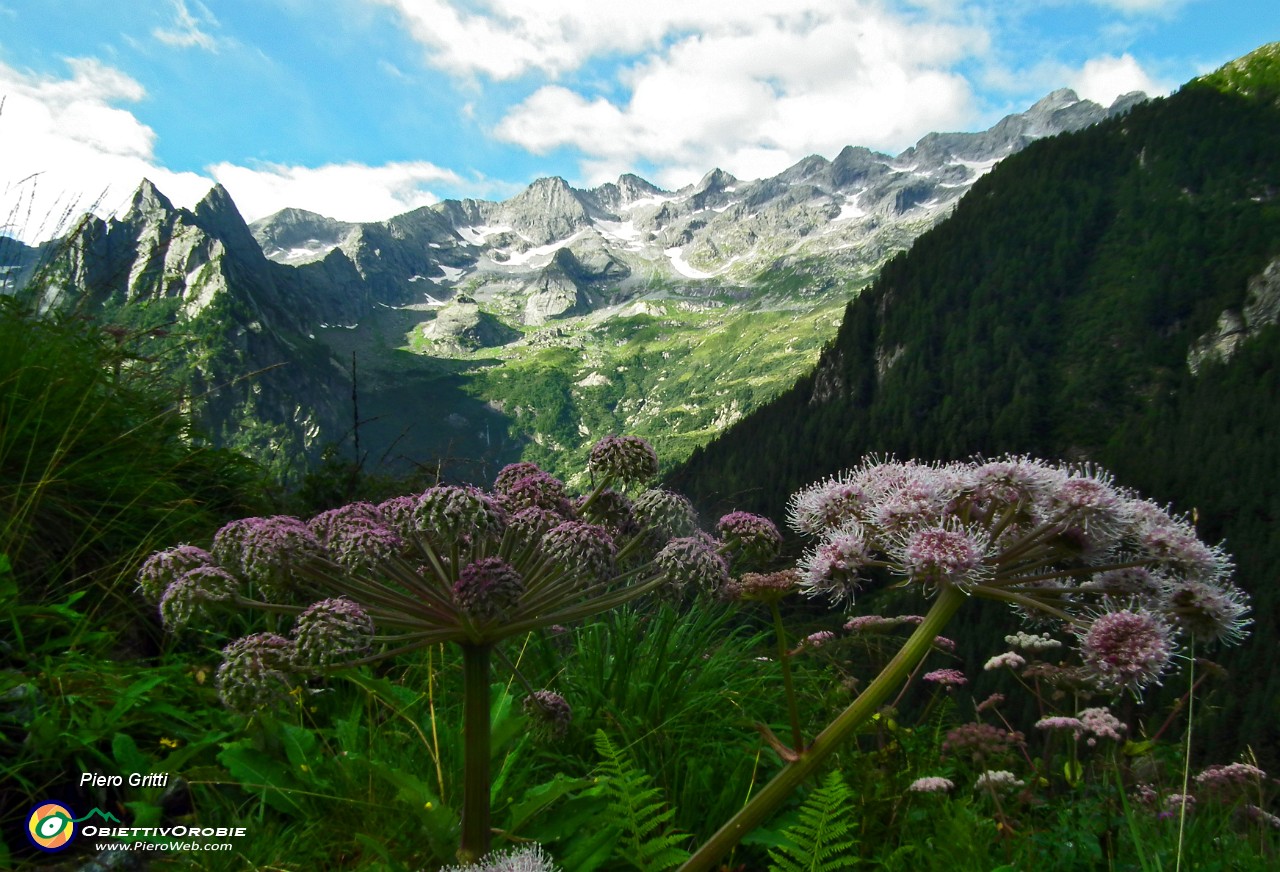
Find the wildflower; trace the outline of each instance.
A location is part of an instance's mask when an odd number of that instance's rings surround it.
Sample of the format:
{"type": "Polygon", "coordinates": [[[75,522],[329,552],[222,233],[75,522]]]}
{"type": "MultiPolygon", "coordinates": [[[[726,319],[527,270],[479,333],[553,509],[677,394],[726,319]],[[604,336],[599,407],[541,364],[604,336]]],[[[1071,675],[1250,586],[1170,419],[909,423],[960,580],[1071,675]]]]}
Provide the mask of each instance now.
{"type": "Polygon", "coordinates": [[[1011,646],[1027,651],[1036,653],[1061,647],[1063,643],[1044,634],[1032,634],[1021,631],[1015,634],[1005,636],[1004,641],[1011,646]]]}
{"type": "Polygon", "coordinates": [[[976,712],[980,713],[990,708],[994,708],[1005,701],[1005,696],[1000,693],[993,693],[981,702],[976,705],[976,712]]]}
{"type": "Polygon", "coordinates": [[[538,543],[546,533],[563,523],[565,519],[555,512],[539,507],[528,507],[517,511],[511,515],[508,521],[508,526],[518,541],[525,545],[538,543]]]}
{"type": "Polygon", "coordinates": [[[633,509],[637,520],[644,526],[649,528],[665,538],[682,537],[693,535],[697,528],[696,515],[691,502],[684,496],[659,488],[653,488],[645,491],[636,498],[633,504],[633,509]]]}
{"type": "Polygon", "coordinates": [[[1243,796],[1251,790],[1257,791],[1267,775],[1264,771],[1253,765],[1242,763],[1234,763],[1225,765],[1212,765],[1195,776],[1195,781],[1202,789],[1216,797],[1224,799],[1232,799],[1243,796]]]}
{"type": "MultiPolygon", "coordinates": [[[[238,565],[248,579],[256,584],[261,595],[271,601],[284,601],[294,588],[298,570],[306,563],[323,555],[323,548],[311,529],[299,519],[287,516],[248,518],[243,527],[237,529],[239,541],[238,555],[230,557],[230,565],[238,565]]],[[[219,539],[215,538],[214,547],[220,563],[225,566],[229,565],[219,553],[219,539]]]]}
{"type": "Polygon", "coordinates": [[[524,577],[501,557],[485,557],[468,564],[461,570],[453,588],[454,600],[475,622],[485,622],[504,619],[514,610],[525,590],[524,577]]]}
{"type": "Polygon", "coordinates": [[[752,601],[777,602],[796,590],[800,582],[799,573],[795,570],[784,570],[766,574],[746,573],[736,580],[728,583],[724,591],[729,598],[752,601]]]}
{"type": "Polygon", "coordinates": [[[558,739],[563,737],[567,732],[571,722],[572,714],[571,708],[562,695],[548,690],[538,690],[526,697],[522,705],[524,711],[531,721],[535,732],[543,739],[558,739]]]}
{"type": "Polygon", "coordinates": [[[937,635],[932,641],[932,645],[939,650],[950,653],[954,653],[957,648],[956,642],[948,637],[937,635]]]}
{"type": "Polygon", "coordinates": [[[332,526],[327,543],[327,550],[337,563],[353,571],[367,571],[373,569],[383,561],[400,552],[404,546],[403,539],[389,527],[379,521],[363,517],[352,517],[332,526]]]}
{"type": "Polygon", "coordinates": [[[547,473],[539,471],[521,478],[510,484],[502,494],[504,506],[510,511],[516,511],[523,508],[538,507],[567,517],[573,513],[563,482],[547,473]]]}
{"type": "Polygon", "coordinates": [[[542,474],[543,470],[534,463],[522,461],[506,465],[500,470],[495,479],[493,489],[495,493],[505,495],[509,493],[511,488],[518,482],[532,475],[542,474]]]}
{"type": "Polygon", "coordinates": [[[145,561],[137,575],[137,588],[150,603],[158,604],[167,587],[179,577],[197,567],[213,565],[214,559],[211,554],[203,549],[186,544],[154,553],[145,561]]]}
{"type": "Polygon", "coordinates": [[[559,868],[544,852],[540,845],[535,843],[488,854],[476,864],[443,867],[439,872],[560,872],[559,868]]]}
{"type": "Polygon", "coordinates": [[[863,615],[853,617],[844,624],[844,629],[851,632],[864,633],[874,633],[887,632],[899,626],[903,623],[902,619],[897,617],[888,617],[877,615],[863,615]]]}
{"type": "Polygon", "coordinates": [[[673,590],[682,591],[691,584],[699,591],[714,593],[729,581],[728,568],[725,560],[706,539],[700,536],[671,539],[655,557],[655,563],[662,568],[671,582],[673,590]]]}
{"type": "Polygon", "coordinates": [[[777,557],[782,545],[782,537],[776,525],[767,518],[747,512],[735,511],[721,517],[716,528],[724,544],[724,549],[734,560],[747,565],[763,565],[777,557]]]}
{"type": "Polygon", "coordinates": [[[1156,681],[1169,664],[1174,651],[1172,630],[1164,620],[1146,609],[1124,609],[1099,615],[1086,629],[1078,630],[1081,656],[1097,684],[1105,689],[1131,688],[1136,690],[1156,681]]]}
{"type": "Polygon", "coordinates": [[[1241,811],[1242,815],[1247,819],[1257,823],[1262,826],[1269,827],[1273,829],[1280,829],[1280,817],[1267,812],[1256,805],[1248,804],[1243,807],[1241,811]]]}
{"type": "Polygon", "coordinates": [[[965,581],[982,563],[986,547],[973,532],[957,526],[933,526],[914,530],[904,538],[901,551],[901,562],[904,573],[915,580],[930,584],[965,581]]]}
{"type": "Polygon", "coordinates": [[[836,634],[831,631],[817,631],[803,638],[800,643],[799,648],[819,648],[836,638],[836,634]]]}
{"type": "Polygon", "coordinates": [[[1165,812],[1160,815],[1161,818],[1177,815],[1184,807],[1187,814],[1194,810],[1196,803],[1196,796],[1188,794],[1171,794],[1165,798],[1165,812]]]}
{"type": "Polygon", "coordinates": [[[922,676],[922,680],[938,684],[948,689],[967,684],[968,679],[960,670],[948,668],[935,670],[926,673],[922,676]]]}
{"type": "Polygon", "coordinates": [[[414,519],[420,496],[405,495],[391,498],[378,505],[377,508],[380,516],[388,527],[402,537],[410,537],[417,529],[414,519]]]}
{"type": "Polygon", "coordinates": [[[1023,786],[1024,782],[1016,777],[1012,772],[1005,770],[986,770],[978,777],[975,783],[975,789],[1010,789],[1023,786]]]}
{"type": "Polygon", "coordinates": [[[292,633],[297,661],[301,664],[323,668],[366,653],[371,647],[375,629],[373,621],[358,603],[343,597],[325,599],[311,605],[297,617],[292,633]]]}
{"type": "Polygon", "coordinates": [[[1023,734],[987,724],[975,722],[955,727],[947,733],[942,746],[943,753],[964,753],[976,760],[1002,756],[1025,741],[1023,734]]]}
{"type": "Polygon", "coordinates": [[[450,543],[474,537],[496,539],[506,527],[506,515],[492,498],[476,487],[436,486],[425,491],[419,498],[413,516],[415,529],[425,534],[435,543],[450,543]]]}
{"type": "Polygon", "coordinates": [[[359,501],[320,513],[308,521],[308,526],[322,544],[328,545],[335,531],[353,520],[380,523],[384,522],[378,507],[369,502],[359,501]]]}
{"type": "MultiPolygon", "coordinates": [[[[1121,742],[1124,738],[1122,734],[1127,730],[1127,726],[1112,714],[1107,707],[1092,707],[1080,711],[1077,716],[1087,731],[1099,738],[1106,738],[1121,742]]],[[[1089,744],[1094,744],[1092,739],[1089,744]]]]}
{"type": "Polygon", "coordinates": [[[849,481],[846,475],[838,476],[803,489],[792,495],[788,502],[788,520],[792,528],[802,533],[813,535],[823,534],[844,524],[861,518],[861,509],[870,502],[870,497],[862,488],[849,481]]]}
{"type": "Polygon", "coordinates": [[[203,612],[204,605],[214,602],[225,602],[235,598],[240,583],[226,571],[218,567],[207,565],[200,565],[181,575],[166,588],[159,602],[159,610],[162,622],[167,630],[172,631],[187,625],[196,614],[203,612]]]}
{"type": "Polygon", "coordinates": [[[847,598],[851,599],[859,584],[860,570],[871,562],[868,544],[863,528],[855,522],[848,522],[828,533],[817,547],[802,558],[799,565],[804,577],[800,586],[807,596],[823,595],[838,603],[847,598]]]}
{"type": "Polygon", "coordinates": [[[1079,718],[1060,716],[1043,717],[1034,724],[1037,729],[1048,730],[1069,730],[1073,732],[1075,738],[1079,738],[1085,731],[1085,725],[1079,718]]]}
{"type": "Polygon", "coordinates": [[[1026,660],[1020,655],[1015,652],[1007,652],[991,657],[984,665],[984,671],[994,671],[1003,668],[1009,668],[1016,671],[1026,665],[1026,660]]]}
{"type": "Polygon", "coordinates": [[[1253,621],[1247,617],[1250,610],[1248,595],[1229,582],[1211,582],[1199,579],[1187,579],[1171,582],[1164,593],[1163,611],[1171,617],[1178,626],[1190,633],[1199,641],[1237,644],[1246,634],[1245,628],[1253,621]]]}
{"type": "Polygon", "coordinates": [[[603,527],[576,521],[564,521],[549,531],[543,539],[542,544],[545,555],[569,576],[585,583],[594,583],[602,580],[613,572],[616,547],[612,539],[603,527]]]}
{"type": "Polygon", "coordinates": [[[228,707],[242,714],[249,714],[284,700],[295,685],[295,646],[288,640],[273,633],[258,633],[234,641],[223,649],[223,662],[217,670],[216,683],[220,697],[228,707]]]}
{"type": "Polygon", "coordinates": [[[912,782],[908,789],[914,792],[932,793],[949,791],[955,788],[954,782],[944,777],[932,776],[919,778],[912,782]]]}
{"type": "Polygon", "coordinates": [[[615,478],[624,484],[639,483],[650,480],[657,475],[659,467],[658,457],[650,443],[639,437],[610,435],[599,440],[590,450],[589,465],[592,470],[615,478]]]}

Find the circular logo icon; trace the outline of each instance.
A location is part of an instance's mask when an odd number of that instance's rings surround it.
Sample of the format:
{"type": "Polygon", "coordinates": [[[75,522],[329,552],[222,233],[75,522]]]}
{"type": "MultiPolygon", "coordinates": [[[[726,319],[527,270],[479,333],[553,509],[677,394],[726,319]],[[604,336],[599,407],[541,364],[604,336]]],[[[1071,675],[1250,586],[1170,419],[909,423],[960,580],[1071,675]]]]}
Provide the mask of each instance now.
{"type": "Polygon", "coordinates": [[[47,801],[33,808],[28,818],[27,829],[28,835],[33,844],[39,849],[52,852],[63,849],[73,839],[75,832],[75,824],[70,809],[58,802],[47,801]]]}

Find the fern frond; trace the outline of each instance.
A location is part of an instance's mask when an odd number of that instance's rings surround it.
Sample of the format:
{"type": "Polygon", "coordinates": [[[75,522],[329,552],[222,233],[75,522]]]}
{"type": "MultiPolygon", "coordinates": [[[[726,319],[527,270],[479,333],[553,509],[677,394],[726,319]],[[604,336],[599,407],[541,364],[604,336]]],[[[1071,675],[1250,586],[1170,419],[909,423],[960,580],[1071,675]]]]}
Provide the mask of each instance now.
{"type": "Polygon", "coordinates": [[[667,831],[676,811],[665,803],[661,791],[627,753],[613,744],[603,730],[597,730],[594,742],[601,759],[597,770],[607,802],[608,824],[621,830],[618,846],[624,859],[643,872],[660,872],[675,867],[689,857],[689,852],[681,846],[688,836],[673,830],[667,831]]]}
{"type": "Polygon", "coordinates": [[[770,872],[840,872],[859,864],[853,794],[839,771],[832,771],[802,805],[797,822],[782,833],[783,843],[770,850],[770,872]]]}

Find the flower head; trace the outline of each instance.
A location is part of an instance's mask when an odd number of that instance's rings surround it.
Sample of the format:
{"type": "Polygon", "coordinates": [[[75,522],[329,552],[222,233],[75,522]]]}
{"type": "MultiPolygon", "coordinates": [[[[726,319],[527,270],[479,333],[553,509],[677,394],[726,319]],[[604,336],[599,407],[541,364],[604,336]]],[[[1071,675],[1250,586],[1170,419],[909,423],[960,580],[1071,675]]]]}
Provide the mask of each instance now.
{"type": "Polygon", "coordinates": [[[726,586],[724,592],[728,599],[767,602],[777,602],[796,591],[800,582],[799,573],[795,570],[784,570],[766,574],[756,573],[746,573],[726,586]]]}
{"type": "Polygon", "coordinates": [[[729,580],[727,563],[704,535],[671,539],[657,555],[654,560],[667,576],[673,589],[682,591],[691,585],[697,590],[712,593],[718,592],[729,580]]]}
{"type": "Polygon", "coordinates": [[[850,521],[861,520],[863,508],[868,505],[871,498],[864,488],[852,480],[850,472],[804,488],[792,495],[788,502],[788,524],[798,532],[813,535],[820,535],[850,521]]]}
{"type": "Polygon", "coordinates": [[[637,521],[665,539],[692,536],[697,530],[696,514],[691,502],[682,495],[659,488],[654,488],[645,491],[636,498],[633,504],[633,508],[637,521]]]}
{"type": "Polygon", "coordinates": [[[477,538],[498,538],[506,526],[506,515],[491,496],[474,487],[440,485],[429,489],[420,496],[412,518],[415,528],[436,544],[472,541],[477,538]]]}
{"type": "Polygon", "coordinates": [[[542,552],[570,577],[588,584],[602,580],[613,572],[617,546],[603,527],[578,521],[564,521],[549,531],[542,540],[542,552]]]}
{"type": "Polygon", "coordinates": [[[1157,681],[1169,664],[1174,652],[1173,630],[1164,619],[1145,609],[1124,609],[1100,614],[1085,628],[1078,630],[1081,656],[1097,684],[1106,689],[1138,689],[1157,681]]]}
{"type": "Polygon", "coordinates": [[[214,559],[210,553],[198,547],[183,544],[176,547],[154,553],[146,560],[137,575],[138,589],[149,602],[158,604],[166,588],[179,577],[189,571],[201,566],[208,566],[214,564],[214,559]]]}
{"type": "Polygon", "coordinates": [[[951,668],[945,668],[931,671],[924,674],[921,679],[949,689],[967,684],[968,680],[962,671],[951,668]]]}
{"type": "Polygon", "coordinates": [[[204,612],[204,605],[215,602],[225,602],[234,598],[238,592],[239,582],[235,577],[221,568],[209,565],[199,565],[185,573],[168,585],[160,599],[159,612],[165,628],[171,632],[190,623],[193,617],[204,612]]]}
{"type": "Polygon", "coordinates": [[[366,571],[374,569],[383,561],[400,552],[404,546],[403,538],[381,522],[362,517],[351,517],[331,529],[327,543],[327,550],[339,564],[352,571],[366,571]]]}
{"type": "Polygon", "coordinates": [[[292,633],[298,663],[314,667],[327,667],[366,653],[371,647],[375,629],[373,621],[361,606],[350,599],[340,597],[323,600],[310,606],[297,617],[292,633]]]}
{"type": "Polygon", "coordinates": [[[610,476],[625,484],[646,482],[657,475],[659,467],[657,454],[649,443],[640,437],[609,435],[599,440],[590,450],[589,465],[592,470],[606,476],[610,476]]]}
{"type": "Polygon", "coordinates": [[[914,529],[903,537],[901,549],[901,563],[906,574],[915,580],[934,585],[950,582],[967,583],[974,572],[981,566],[986,550],[986,544],[972,531],[956,525],[942,525],[914,529]]]}
{"type": "Polygon", "coordinates": [[[383,517],[378,507],[368,502],[359,501],[320,513],[309,521],[308,525],[321,543],[327,545],[335,531],[355,520],[366,522],[383,523],[383,517]]]}
{"type": "Polygon", "coordinates": [[[975,782],[975,789],[1011,789],[1023,786],[1024,782],[1016,777],[1013,773],[1006,770],[987,770],[982,773],[975,782]]]}
{"type": "MultiPolygon", "coordinates": [[[[250,581],[255,583],[263,596],[272,601],[286,600],[292,591],[298,571],[304,564],[325,554],[322,545],[308,526],[297,518],[286,516],[244,519],[247,523],[241,530],[238,560],[232,558],[250,581]]],[[[215,538],[215,554],[218,548],[218,539],[215,538]]]]}
{"type": "Polygon", "coordinates": [[[721,517],[716,528],[724,544],[725,550],[735,562],[750,566],[763,565],[774,559],[781,550],[782,537],[776,525],[767,518],[747,512],[735,511],[721,517]]]}
{"type": "Polygon", "coordinates": [[[545,739],[560,739],[567,733],[572,719],[572,709],[561,694],[548,690],[538,690],[526,697],[523,703],[523,710],[530,720],[536,733],[545,739]]]}
{"type": "Polygon", "coordinates": [[[1248,616],[1250,611],[1248,595],[1230,582],[1214,582],[1195,578],[1171,581],[1163,594],[1163,610],[1179,627],[1193,635],[1198,640],[1236,644],[1248,634],[1245,628],[1253,621],[1248,616]]]}
{"type": "Polygon", "coordinates": [[[260,709],[272,706],[285,699],[296,683],[295,648],[291,641],[273,633],[258,633],[234,641],[223,649],[223,662],[217,671],[216,682],[220,697],[228,707],[242,714],[251,714],[260,709]]]}
{"type": "Polygon", "coordinates": [[[543,470],[535,464],[531,462],[522,461],[506,465],[500,470],[495,479],[493,489],[495,493],[505,495],[514,484],[532,475],[543,474],[543,470]]]}
{"type": "Polygon", "coordinates": [[[914,792],[932,793],[949,791],[954,789],[954,783],[950,780],[943,777],[934,776],[919,778],[912,782],[908,789],[914,792]]]}
{"type": "Polygon", "coordinates": [[[809,597],[824,596],[837,603],[847,599],[851,600],[861,581],[861,570],[871,562],[872,558],[864,527],[856,522],[850,521],[828,532],[820,543],[804,555],[799,564],[802,574],[801,590],[809,597]]]}
{"type": "Polygon", "coordinates": [[[474,621],[483,622],[505,619],[515,610],[525,590],[524,578],[515,568],[499,557],[485,557],[468,564],[462,570],[453,588],[454,600],[474,621]]]}

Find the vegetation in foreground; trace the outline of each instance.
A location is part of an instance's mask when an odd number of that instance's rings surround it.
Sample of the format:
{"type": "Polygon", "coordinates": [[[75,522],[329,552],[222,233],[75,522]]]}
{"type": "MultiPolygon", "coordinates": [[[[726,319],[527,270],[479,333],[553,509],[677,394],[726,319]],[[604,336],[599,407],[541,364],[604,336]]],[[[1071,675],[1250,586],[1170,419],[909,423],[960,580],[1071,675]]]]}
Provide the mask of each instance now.
{"type": "MultiPolygon", "coordinates": [[[[1032,861],[1048,869],[1271,868],[1277,844],[1273,781],[1248,759],[1186,759],[1185,740],[1216,696],[1205,645],[1236,640],[1247,628],[1246,602],[1225,577],[1230,563],[1189,526],[1088,471],[1017,463],[1029,486],[1074,499],[1069,530],[1017,517],[1022,497],[954,493],[967,468],[877,463],[796,494],[791,521],[815,542],[794,570],[776,556],[776,528],[738,512],[698,535],[683,501],[605,489],[653,469],[634,441],[596,459],[596,496],[575,504],[553,478],[517,467],[491,494],[434,486],[410,502],[408,529],[419,558],[409,576],[392,553],[366,564],[295,551],[307,530],[321,549],[353,513],[320,512],[311,523],[223,524],[228,516],[262,509],[190,473],[202,456],[177,435],[149,442],[164,465],[135,475],[145,494],[167,486],[184,495],[163,516],[182,526],[157,525],[154,499],[120,499],[59,543],[31,520],[89,504],[58,489],[78,466],[124,445],[119,462],[139,463],[118,386],[58,393],[63,378],[117,377],[92,353],[79,365],[66,349],[111,347],[68,323],[48,335],[48,354],[4,371],[6,398],[38,375],[36,361],[57,359],[40,422],[68,422],[24,445],[18,426],[31,403],[5,403],[5,493],[7,516],[0,579],[7,643],[0,707],[4,778],[3,865],[79,868],[93,858],[92,840],[80,837],[63,854],[39,855],[21,834],[32,806],[56,798],[82,814],[96,807],[133,826],[202,825],[246,828],[229,853],[153,852],[155,868],[442,868],[490,848],[513,851],[526,868],[665,869],[1021,868],[1032,861]],[[949,611],[988,595],[1070,620],[991,637],[989,669],[961,670],[940,630],[949,611]],[[536,555],[471,523],[448,532],[449,511],[492,504],[500,514],[557,515],[536,555]],[[216,543],[194,568],[155,558],[140,578],[174,636],[159,636],[156,614],[136,609],[135,572],[146,552],[184,540],[216,543]],[[564,586],[582,560],[558,562],[546,538],[561,527],[560,544],[575,555],[612,522],[615,560],[584,561],[605,575],[564,586]],[[82,786],[83,773],[174,775],[166,786],[82,786]],[[1158,680],[1187,689],[1173,710],[1156,709],[1133,692],[1158,680]],[[308,607],[316,592],[365,594],[363,617],[349,606],[308,607]],[[716,838],[720,823],[759,816],[736,847],[716,838]],[[539,591],[564,606],[564,622],[543,622],[533,605],[539,591]],[[288,549],[246,535],[247,529],[295,532],[288,549]],[[489,648],[492,670],[478,681],[468,645],[489,648]],[[467,826],[485,805],[489,825],[468,844],[467,826]],[[408,616],[395,591],[408,582],[419,595],[408,616]],[[71,446],[52,460],[34,461],[46,444],[71,446]],[[119,425],[78,443],[92,421],[119,425]],[[476,756],[484,757],[486,790],[476,792],[476,756]],[[665,525],[669,533],[656,543],[637,533],[665,525]],[[586,604],[611,607],[575,624],[586,604]],[[217,586],[215,568],[234,577],[233,588],[217,586]],[[844,608],[830,613],[814,604],[833,598],[844,608]],[[415,649],[386,657],[418,633],[415,649]],[[860,507],[858,490],[879,495],[860,507]]],[[[352,541],[383,542],[367,515],[352,541]]],[[[35,326],[10,309],[15,331],[35,326]]],[[[85,483],[127,481],[101,472],[85,483]]]]}

